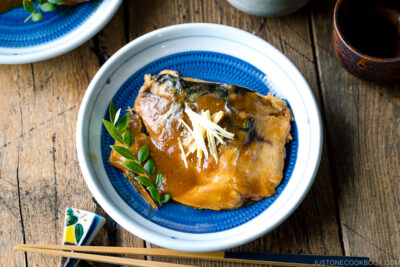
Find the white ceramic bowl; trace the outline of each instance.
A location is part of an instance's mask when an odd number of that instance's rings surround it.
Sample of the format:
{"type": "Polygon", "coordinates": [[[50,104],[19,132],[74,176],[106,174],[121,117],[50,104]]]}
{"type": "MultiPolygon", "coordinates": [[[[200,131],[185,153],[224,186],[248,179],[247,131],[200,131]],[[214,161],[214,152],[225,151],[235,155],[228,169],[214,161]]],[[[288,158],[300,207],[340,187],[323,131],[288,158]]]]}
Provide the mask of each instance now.
{"type": "Polygon", "coordinates": [[[84,43],[92,37],[105,26],[115,13],[123,0],[101,0],[94,2],[89,2],[69,7],[57,7],[56,11],[45,13],[43,11],[43,20],[36,22],[29,21],[24,24],[24,19],[30,14],[21,7],[0,15],[0,64],[22,64],[40,61],[52,58],[68,52],[84,43]]]}
{"type": "Polygon", "coordinates": [[[229,3],[238,9],[246,13],[257,16],[282,16],[287,15],[296,11],[305,5],[311,0],[227,0],[229,3]]]}
{"type": "Polygon", "coordinates": [[[134,40],[122,48],[105,63],[92,80],[82,101],[77,122],[77,151],[82,172],[90,190],[100,205],[116,222],[136,236],[163,247],[185,251],[212,251],[226,249],[240,245],[258,238],[275,228],[289,216],[301,202],[310,188],[317,170],[320,158],[322,145],[321,122],[317,105],[309,86],[299,71],[286,57],[270,44],[251,34],[241,30],[226,26],[211,24],[183,24],[168,27],[151,32],[134,40]],[[260,214],[247,222],[227,230],[210,233],[190,233],[164,227],[145,218],[129,206],[116,191],[106,173],[101,151],[102,119],[112,98],[128,78],[144,66],[160,58],[186,51],[208,51],[225,54],[242,60],[254,66],[267,75],[267,82],[273,93],[285,99],[290,105],[297,125],[298,141],[297,159],[291,177],[283,190],[273,203],[260,214]],[[93,153],[99,160],[93,160],[93,153]]]}

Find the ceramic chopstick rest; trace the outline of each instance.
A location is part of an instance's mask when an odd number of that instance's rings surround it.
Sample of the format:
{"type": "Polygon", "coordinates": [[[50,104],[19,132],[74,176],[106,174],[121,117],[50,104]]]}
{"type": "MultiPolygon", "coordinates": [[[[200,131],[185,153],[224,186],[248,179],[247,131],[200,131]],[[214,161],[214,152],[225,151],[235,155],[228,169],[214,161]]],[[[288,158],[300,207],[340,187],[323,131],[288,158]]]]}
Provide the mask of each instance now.
{"type": "MultiPolygon", "coordinates": [[[[63,241],[63,245],[74,245],[78,246],[83,245],[89,245],[93,240],[105,223],[106,220],[102,217],[94,213],[79,209],[71,208],[67,208],[65,215],[65,221],[63,241]]],[[[72,267],[76,266],[79,260],[67,258],[61,258],[59,266],[62,267],[72,267]]]]}

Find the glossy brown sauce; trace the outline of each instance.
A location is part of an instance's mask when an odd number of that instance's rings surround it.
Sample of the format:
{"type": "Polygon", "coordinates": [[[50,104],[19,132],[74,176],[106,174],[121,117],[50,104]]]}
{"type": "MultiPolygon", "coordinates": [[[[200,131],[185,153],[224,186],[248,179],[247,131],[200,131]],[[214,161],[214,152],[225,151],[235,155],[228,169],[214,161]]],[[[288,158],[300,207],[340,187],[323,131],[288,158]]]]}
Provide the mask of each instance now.
{"type": "MultiPolygon", "coordinates": [[[[289,139],[291,114],[285,102],[272,96],[261,96],[254,92],[235,93],[235,86],[228,87],[231,92],[226,96],[222,97],[213,93],[201,95],[194,101],[190,102],[184,99],[186,92],[177,95],[171,88],[171,84],[155,82],[153,77],[147,76],[145,83],[141,89],[135,103],[134,110],[137,114],[131,116],[131,126],[136,136],[136,140],[131,150],[136,154],[142,145],[147,144],[150,150],[150,154],[157,166],[157,171],[164,174],[164,184],[161,189],[162,193],[170,193],[173,200],[191,206],[216,210],[237,208],[249,201],[255,201],[275,194],[275,188],[280,182],[282,178],[283,163],[285,155],[285,144],[289,139]],[[233,140],[225,139],[226,145],[221,144],[217,147],[218,157],[218,164],[211,155],[207,159],[203,158],[199,167],[196,152],[187,157],[188,168],[185,167],[178,141],[178,137],[182,140],[183,146],[187,146],[191,136],[179,121],[180,117],[191,127],[191,121],[183,111],[182,105],[189,105],[193,111],[198,113],[202,110],[209,110],[211,114],[221,111],[225,114],[219,125],[235,135],[233,140]],[[142,119],[148,135],[141,132],[141,124],[139,115],[142,119]]],[[[128,172],[118,163],[121,159],[117,153],[113,152],[109,160],[114,166],[128,172]]],[[[134,183],[135,189],[141,186],[134,183]]]]}

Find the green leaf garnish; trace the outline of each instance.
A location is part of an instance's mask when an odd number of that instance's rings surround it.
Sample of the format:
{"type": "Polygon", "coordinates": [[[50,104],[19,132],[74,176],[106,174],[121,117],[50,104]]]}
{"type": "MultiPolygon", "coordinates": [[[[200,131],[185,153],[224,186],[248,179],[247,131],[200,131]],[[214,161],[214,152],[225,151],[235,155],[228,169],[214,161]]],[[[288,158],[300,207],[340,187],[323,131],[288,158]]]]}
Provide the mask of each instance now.
{"type": "Polygon", "coordinates": [[[110,122],[103,119],[103,122],[105,127],[111,136],[117,141],[122,144],[126,143],[125,142],[122,136],[120,131],[110,122]]]}
{"type": "Polygon", "coordinates": [[[148,159],[145,165],[144,164],[144,168],[148,175],[151,176],[155,173],[156,169],[156,167],[152,159],[148,159]]]}
{"type": "Polygon", "coordinates": [[[167,194],[163,195],[161,199],[159,190],[163,183],[163,174],[158,173],[154,184],[150,178],[156,172],[156,166],[153,160],[149,156],[150,152],[147,144],[141,147],[138,153],[137,159],[130,149],[135,140],[135,136],[131,129],[127,128],[129,124],[130,117],[130,113],[127,113],[118,121],[121,110],[115,111],[115,107],[113,101],[110,101],[109,112],[110,121],[104,120],[103,118],[103,123],[108,132],[115,140],[122,145],[111,145],[110,147],[117,153],[126,159],[119,164],[125,167],[130,171],[137,175],[135,178],[139,183],[145,187],[150,194],[153,200],[160,205],[169,201],[171,195],[167,194]],[[145,162],[144,166],[141,165],[145,162]]]}
{"type": "Polygon", "coordinates": [[[147,145],[145,145],[139,150],[138,154],[138,158],[140,162],[141,163],[145,162],[149,156],[149,149],[147,145]]]}
{"type": "Polygon", "coordinates": [[[63,0],[49,0],[47,1],[53,4],[59,4],[63,3],[63,0]]]}
{"type": "Polygon", "coordinates": [[[138,176],[134,178],[137,179],[140,183],[146,187],[152,187],[154,186],[150,179],[146,178],[148,177],[141,176],[138,176]]]}
{"type": "Polygon", "coordinates": [[[111,100],[109,107],[109,115],[110,121],[114,126],[116,122],[115,120],[116,112],[115,106],[113,101],[111,100]]]}
{"type": "Polygon", "coordinates": [[[114,122],[114,124],[115,126],[119,118],[121,110],[121,109],[122,108],[118,109],[115,115],[114,122]]]}
{"type": "Polygon", "coordinates": [[[164,203],[166,203],[170,200],[171,196],[170,194],[164,194],[161,198],[161,202],[164,203]]]}
{"type": "Polygon", "coordinates": [[[163,175],[160,173],[158,173],[156,177],[155,184],[156,188],[159,189],[160,189],[163,183],[163,175]]]}
{"type": "Polygon", "coordinates": [[[35,5],[31,2],[27,0],[23,0],[23,6],[26,11],[31,12],[31,13],[35,11],[35,5]]]}
{"type": "Polygon", "coordinates": [[[117,127],[117,129],[121,132],[123,132],[127,127],[129,123],[129,119],[130,117],[129,113],[126,113],[119,121],[117,127]]]}
{"type": "Polygon", "coordinates": [[[34,21],[38,21],[43,19],[42,14],[37,11],[41,10],[44,12],[50,12],[55,10],[56,9],[55,5],[57,4],[57,5],[63,2],[63,0],[47,0],[49,1],[41,0],[37,0],[35,1],[39,4],[35,7],[34,0],[22,0],[23,5],[24,9],[30,13],[32,13],[23,21],[26,22],[30,20],[28,19],[32,19],[34,21]]]}
{"type": "Polygon", "coordinates": [[[128,149],[120,146],[113,145],[109,146],[115,151],[122,156],[127,159],[134,160],[136,161],[137,160],[133,153],[128,149]]]}
{"type": "Polygon", "coordinates": [[[121,165],[125,166],[126,168],[135,173],[140,174],[146,175],[146,173],[142,166],[138,163],[134,161],[125,161],[121,162],[121,165]]]}
{"type": "Polygon", "coordinates": [[[39,5],[39,6],[42,11],[47,12],[53,11],[55,10],[55,6],[52,3],[46,2],[39,5]]]}
{"type": "Polygon", "coordinates": [[[33,21],[37,21],[42,20],[42,14],[40,13],[33,13],[32,15],[32,19],[33,21]]]}
{"type": "Polygon", "coordinates": [[[146,188],[149,190],[150,194],[155,201],[159,203],[161,203],[160,200],[160,195],[158,190],[153,186],[149,187],[146,188]]]}
{"type": "Polygon", "coordinates": [[[129,129],[126,129],[124,133],[124,136],[123,136],[125,143],[127,147],[131,147],[133,144],[135,140],[135,136],[133,132],[129,129]]]}

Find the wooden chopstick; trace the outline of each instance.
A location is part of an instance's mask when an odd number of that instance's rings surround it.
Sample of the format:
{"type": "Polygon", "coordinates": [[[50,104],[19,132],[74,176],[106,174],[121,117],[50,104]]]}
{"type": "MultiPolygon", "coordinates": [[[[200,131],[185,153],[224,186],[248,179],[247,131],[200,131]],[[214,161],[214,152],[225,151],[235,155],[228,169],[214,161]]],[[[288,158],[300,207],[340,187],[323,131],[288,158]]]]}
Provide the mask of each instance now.
{"type": "Polygon", "coordinates": [[[220,260],[224,260],[224,251],[213,252],[199,253],[186,252],[167,249],[153,248],[145,248],[123,247],[96,246],[80,246],[58,245],[51,245],[29,244],[19,244],[18,247],[25,248],[29,247],[32,248],[44,249],[59,250],[64,250],[84,252],[115,254],[139,255],[154,256],[172,257],[179,258],[188,258],[195,259],[214,260],[218,261],[220,260]]]}
{"type": "Polygon", "coordinates": [[[15,249],[28,252],[33,252],[45,254],[54,256],[58,256],[78,259],[105,263],[125,265],[143,267],[194,267],[196,266],[191,265],[183,265],[179,264],[167,263],[152,261],[134,259],[118,257],[111,256],[107,256],[92,254],[80,253],[68,252],[60,250],[50,249],[44,249],[27,246],[20,244],[15,247],[15,249]]]}
{"type": "MultiPolygon", "coordinates": [[[[297,263],[270,261],[266,261],[243,259],[225,258],[225,252],[223,251],[198,253],[199,252],[185,252],[173,250],[156,248],[144,248],[122,247],[94,246],[79,246],[57,245],[24,244],[20,244],[15,248],[19,250],[44,253],[56,256],[61,256],[73,258],[78,254],[81,255],[99,256],[101,255],[86,254],[80,253],[64,252],[70,254],[66,255],[55,254],[58,252],[62,252],[66,250],[97,253],[118,254],[135,255],[158,256],[164,257],[185,258],[206,260],[241,263],[256,264],[270,264],[284,266],[292,266],[296,267],[311,266],[316,267],[324,265],[316,265],[297,263]],[[43,252],[41,251],[49,251],[53,252],[52,254],[43,252]]],[[[126,263],[119,263],[114,261],[121,258],[108,256],[100,256],[111,258],[112,262],[108,262],[106,263],[128,264],[126,263]]],[[[152,263],[149,265],[136,265],[139,266],[164,266],[162,265],[156,265],[151,261],[146,261],[152,263]]],[[[77,258],[94,261],[99,261],[99,260],[84,258],[77,258]]],[[[186,265],[171,265],[181,267],[186,265]]]]}
{"type": "MultiPolygon", "coordinates": [[[[110,247],[106,246],[75,246],[53,245],[23,244],[18,244],[17,249],[28,251],[37,250],[43,250],[47,251],[69,253],[67,257],[76,258],[75,254],[94,256],[101,256],[91,254],[74,253],[62,251],[67,250],[85,252],[113,254],[122,254],[139,255],[154,256],[195,259],[242,263],[255,264],[265,264],[285,266],[293,266],[297,267],[304,266],[343,266],[339,264],[335,265],[331,262],[341,262],[352,261],[354,267],[359,266],[369,266],[369,259],[365,257],[333,256],[313,255],[272,254],[243,253],[227,252],[223,251],[199,253],[178,251],[174,250],[155,248],[110,247]]],[[[184,266],[182,265],[157,265],[154,263],[163,264],[158,262],[134,260],[136,261],[150,263],[150,265],[138,265],[138,263],[131,263],[137,266],[184,266]]],[[[100,257],[107,257],[113,260],[121,258],[106,256],[100,257]]],[[[127,263],[117,263],[120,264],[129,264],[127,263]]],[[[32,251],[36,253],[41,251],[32,251]]],[[[95,259],[88,259],[93,261],[95,259]]],[[[114,260],[112,263],[116,263],[114,260]]]]}

